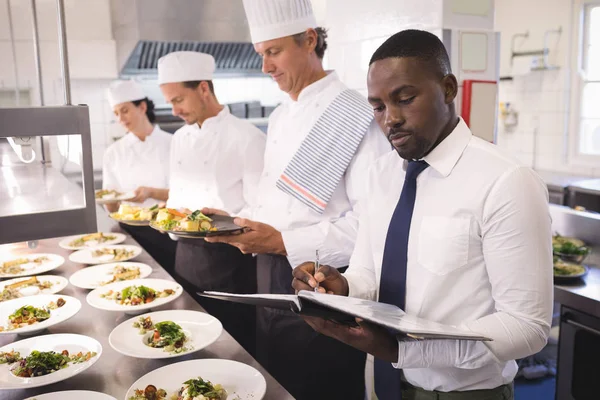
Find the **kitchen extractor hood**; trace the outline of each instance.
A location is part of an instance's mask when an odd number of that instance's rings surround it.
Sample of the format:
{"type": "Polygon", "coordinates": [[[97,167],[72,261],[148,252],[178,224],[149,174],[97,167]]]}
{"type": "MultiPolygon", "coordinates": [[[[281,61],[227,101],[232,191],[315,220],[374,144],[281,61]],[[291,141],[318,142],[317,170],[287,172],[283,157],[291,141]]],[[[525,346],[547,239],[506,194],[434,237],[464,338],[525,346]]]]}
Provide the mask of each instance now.
{"type": "Polygon", "coordinates": [[[195,51],[210,54],[215,58],[216,66],[215,75],[220,76],[241,76],[262,75],[262,58],[255,52],[252,43],[226,42],[170,42],[141,40],[136,45],[121,71],[121,76],[131,76],[138,75],[151,76],[156,75],[158,58],[175,51],[195,51]]]}
{"type": "Polygon", "coordinates": [[[156,65],[160,57],[171,52],[185,50],[205,52],[214,56],[216,61],[216,76],[245,76],[261,74],[262,61],[254,51],[252,46],[247,22],[241,0],[111,0],[112,28],[117,47],[117,53],[122,77],[139,76],[153,77],[157,75],[156,65]]]}

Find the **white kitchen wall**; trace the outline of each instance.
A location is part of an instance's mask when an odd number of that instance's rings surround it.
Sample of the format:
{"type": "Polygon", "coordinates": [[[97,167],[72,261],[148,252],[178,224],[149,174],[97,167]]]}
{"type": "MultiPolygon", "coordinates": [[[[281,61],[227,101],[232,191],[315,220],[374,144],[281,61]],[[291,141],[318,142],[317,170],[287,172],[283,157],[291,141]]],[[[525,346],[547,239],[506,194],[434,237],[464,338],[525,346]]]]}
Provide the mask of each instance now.
{"type": "Polygon", "coordinates": [[[537,169],[589,176],[600,176],[600,164],[596,167],[578,165],[569,158],[568,149],[569,137],[571,133],[569,108],[571,96],[579,95],[571,91],[572,55],[573,46],[577,46],[578,38],[572,32],[574,17],[573,12],[574,2],[570,0],[502,0],[496,2],[495,29],[501,32],[501,68],[500,76],[509,76],[517,73],[512,81],[501,81],[499,87],[499,101],[511,103],[519,114],[518,125],[510,129],[505,128],[500,118],[498,125],[498,145],[510,151],[524,163],[537,169]],[[543,48],[543,36],[545,31],[559,28],[562,27],[562,34],[549,36],[549,64],[560,66],[558,70],[524,72],[517,64],[532,60],[516,60],[517,67],[511,69],[511,39],[514,34],[529,32],[529,37],[525,39],[517,38],[515,43],[518,51],[538,50],[543,48]]]}

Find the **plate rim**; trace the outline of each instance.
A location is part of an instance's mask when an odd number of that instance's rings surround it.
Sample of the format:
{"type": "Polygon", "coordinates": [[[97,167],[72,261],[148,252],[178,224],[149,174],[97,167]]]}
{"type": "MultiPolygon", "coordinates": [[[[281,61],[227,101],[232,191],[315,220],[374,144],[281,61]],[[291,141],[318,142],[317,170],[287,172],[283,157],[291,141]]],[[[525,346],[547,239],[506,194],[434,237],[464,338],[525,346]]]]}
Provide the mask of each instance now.
{"type": "Polygon", "coordinates": [[[34,400],[39,399],[43,400],[47,398],[51,395],[63,394],[67,393],[80,394],[88,394],[92,393],[96,395],[100,395],[104,396],[104,399],[108,400],[112,399],[113,400],[117,400],[116,398],[110,395],[100,392],[88,390],[64,390],[62,391],[58,391],[46,393],[29,397],[23,400],[34,400]]]}
{"type": "MultiPolygon", "coordinates": [[[[23,386],[10,387],[0,387],[0,391],[9,390],[29,389],[51,385],[60,382],[64,381],[82,373],[94,365],[99,360],[103,353],[103,346],[98,340],[90,336],[73,333],[55,333],[57,334],[39,335],[24,338],[0,347],[0,349],[9,348],[9,346],[15,346],[24,341],[32,341],[37,339],[60,336],[74,336],[83,337],[96,343],[99,349],[99,350],[94,358],[88,361],[84,367],[76,373],[68,376],[61,379],[46,383],[41,383],[23,386]]],[[[47,376],[52,374],[48,374],[47,376]]]]}
{"type": "Polygon", "coordinates": [[[580,274],[576,275],[554,275],[553,273],[553,279],[560,281],[573,281],[584,277],[589,273],[590,267],[589,265],[583,264],[579,264],[586,270],[580,274]]]}
{"type": "Polygon", "coordinates": [[[202,239],[206,237],[224,235],[231,235],[237,232],[242,232],[244,228],[240,227],[237,229],[232,229],[217,231],[209,231],[205,232],[197,231],[199,232],[187,231],[181,231],[167,230],[161,229],[153,224],[154,220],[151,220],[148,226],[157,231],[166,233],[174,235],[178,237],[190,239],[202,239]]]}
{"type": "Polygon", "coordinates": [[[263,384],[263,389],[259,396],[257,396],[255,400],[259,400],[263,399],[266,394],[267,384],[265,376],[257,369],[249,364],[234,360],[219,358],[202,358],[200,359],[195,359],[182,361],[168,364],[148,372],[140,377],[128,388],[126,394],[125,392],[124,400],[127,400],[130,396],[130,392],[135,389],[136,384],[150,374],[172,368],[177,365],[187,363],[187,364],[204,363],[216,362],[240,364],[257,372],[260,377],[263,384]]]}
{"type": "Polygon", "coordinates": [[[143,278],[145,279],[140,279],[125,281],[115,282],[111,284],[94,289],[86,295],[86,302],[92,307],[103,311],[120,312],[145,311],[157,307],[163,306],[172,302],[179,298],[183,293],[183,286],[174,280],[163,279],[159,278],[143,278]],[[176,290],[174,295],[167,298],[169,300],[159,305],[154,305],[153,303],[149,303],[138,306],[124,306],[113,304],[119,307],[109,308],[100,308],[90,302],[90,299],[100,296],[95,296],[96,292],[102,289],[106,289],[110,290],[110,286],[113,285],[125,283],[133,283],[141,280],[155,280],[168,282],[178,286],[178,290],[176,290]]]}
{"type": "MultiPolygon", "coordinates": [[[[60,278],[65,285],[59,290],[55,292],[51,293],[39,293],[35,295],[23,296],[24,297],[29,297],[38,295],[49,294],[54,294],[59,293],[67,287],[69,283],[69,279],[59,275],[35,275],[38,279],[49,278],[60,278]]],[[[10,282],[18,279],[20,280],[24,280],[31,277],[29,276],[21,276],[0,281],[0,291],[8,284],[15,282],[10,282]]],[[[0,301],[1,304],[5,301],[0,301]]],[[[8,301],[10,300],[5,300],[8,301]]]]}
{"type": "MultiPolygon", "coordinates": [[[[73,235],[65,237],[58,243],[59,247],[65,250],[77,251],[97,247],[103,246],[104,244],[94,246],[90,246],[78,247],[78,248],[62,244],[68,240],[73,240],[78,237],[84,236],[89,234],[80,234],[78,235],[73,235]]],[[[113,243],[115,245],[120,244],[127,240],[127,236],[123,233],[119,232],[94,232],[97,233],[115,235],[119,236],[123,239],[119,242],[113,243]]]]}
{"type": "Polygon", "coordinates": [[[67,295],[51,294],[41,294],[34,296],[27,296],[2,302],[0,303],[0,307],[4,307],[11,302],[18,300],[27,299],[31,297],[44,296],[55,296],[59,298],[68,298],[64,300],[73,303],[78,304],[75,312],[60,321],[54,322],[39,329],[39,327],[30,329],[23,329],[25,328],[36,327],[36,324],[29,325],[23,328],[20,328],[14,330],[4,331],[0,332],[0,336],[4,336],[12,334],[21,334],[32,335],[40,332],[51,327],[58,325],[67,321],[72,318],[80,312],[83,305],[80,300],[72,296],[67,295]]]}
{"type": "Polygon", "coordinates": [[[72,280],[73,276],[78,274],[82,274],[86,271],[88,271],[93,268],[100,267],[105,267],[109,266],[113,264],[141,264],[148,267],[150,269],[150,273],[146,277],[140,278],[135,279],[145,279],[153,273],[154,269],[149,265],[145,263],[140,262],[128,261],[118,262],[100,264],[92,265],[79,269],[69,276],[68,281],[71,285],[83,289],[91,290],[106,286],[86,287],[75,284],[72,280]]]}
{"type": "MultiPolygon", "coordinates": [[[[112,330],[108,337],[108,341],[111,348],[120,354],[133,358],[144,359],[167,359],[179,357],[195,353],[195,352],[200,351],[208,347],[217,341],[222,334],[224,329],[221,321],[212,315],[205,312],[183,309],[184,310],[176,309],[172,309],[168,310],[162,310],[143,313],[135,316],[124,321],[115,327],[112,330]],[[161,352],[165,354],[157,357],[134,355],[131,353],[127,353],[120,350],[113,344],[113,340],[115,331],[125,324],[130,324],[141,317],[148,316],[152,314],[165,313],[171,313],[176,312],[197,313],[206,315],[216,321],[220,327],[218,336],[213,340],[211,342],[200,348],[195,348],[190,351],[178,354],[170,354],[166,352],[161,352]]],[[[131,329],[134,330],[133,326],[131,329]]]]}

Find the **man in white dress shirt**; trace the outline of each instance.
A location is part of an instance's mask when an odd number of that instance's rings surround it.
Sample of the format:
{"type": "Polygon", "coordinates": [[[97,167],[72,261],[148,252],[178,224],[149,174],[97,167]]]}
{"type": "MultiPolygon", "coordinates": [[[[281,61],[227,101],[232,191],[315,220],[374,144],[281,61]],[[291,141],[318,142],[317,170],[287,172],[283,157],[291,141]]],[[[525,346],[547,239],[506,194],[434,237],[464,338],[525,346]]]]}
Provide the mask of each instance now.
{"type": "Polygon", "coordinates": [[[375,368],[375,390],[379,399],[499,400],[513,399],[512,382],[517,371],[515,360],[536,353],[545,345],[550,328],[553,294],[551,230],[546,186],[531,169],[520,165],[493,145],[473,136],[464,121],[457,116],[454,103],[458,88],[444,45],[435,35],[422,31],[408,30],[392,36],[372,56],[368,76],[368,95],[377,121],[396,150],[380,158],[370,169],[368,183],[369,197],[362,202],[357,243],[347,272],[342,275],[335,268],[324,266],[314,275],[314,264],[308,263],[295,269],[293,285],[296,290],[313,289],[318,281],[322,292],[373,299],[397,305],[411,315],[444,324],[455,325],[493,339],[489,342],[450,340],[417,341],[398,339],[387,331],[361,321],[358,327],[343,326],[317,318],[306,318],[315,329],[376,357],[375,368]]]}
{"type": "MultiPolygon", "coordinates": [[[[215,96],[212,81],[215,65],[214,59],[211,55],[195,52],[174,52],[158,59],[158,81],[165,100],[173,106],[173,114],[183,119],[187,124],[175,133],[171,149],[171,163],[170,192],[166,207],[193,211],[209,207],[219,208],[233,214],[243,212],[254,203],[259,179],[263,166],[265,135],[255,126],[230,114],[228,107],[221,105],[215,96]]],[[[242,254],[238,249],[222,244],[210,244],[201,239],[179,239],[175,261],[175,276],[192,291],[205,290],[231,291],[238,293],[254,293],[256,289],[256,264],[252,256],[242,254]]],[[[249,351],[253,352],[255,341],[255,315],[253,307],[227,304],[208,299],[197,299],[209,313],[219,318],[228,332],[249,351]]]]}
{"type": "MultiPolygon", "coordinates": [[[[173,135],[162,130],[155,124],[154,103],[147,98],[140,84],[132,80],[120,80],[111,83],[107,91],[108,102],[120,124],[127,130],[127,134],[107,148],[103,160],[103,188],[123,192],[133,192],[136,196],[128,202],[145,207],[149,207],[167,200],[169,192],[169,160],[173,135]]],[[[162,266],[169,271],[173,270],[176,245],[165,236],[151,229],[121,224],[122,229],[131,234],[146,251],[162,266]]],[[[120,203],[116,202],[105,205],[109,212],[117,211],[120,203]]]]}
{"type": "MultiPolygon", "coordinates": [[[[375,159],[391,149],[384,136],[373,120],[371,108],[361,95],[345,86],[334,72],[325,72],[321,61],[327,46],[326,31],[316,25],[310,0],[250,0],[244,2],[255,50],[263,57],[263,71],[271,76],[289,97],[269,118],[264,170],[259,183],[257,206],[248,214],[239,214],[238,224],[247,228],[248,232],[234,237],[208,238],[207,241],[223,241],[238,247],[245,253],[257,253],[259,293],[291,294],[292,268],[307,260],[314,259],[317,251],[322,262],[342,269],[348,265],[356,237],[358,218],[354,208],[360,196],[365,194],[366,169],[375,159]]],[[[364,399],[364,354],[315,332],[300,318],[290,312],[280,312],[268,309],[259,309],[257,359],[296,399],[364,399]],[[306,356],[309,349],[318,349],[322,356],[317,359],[306,356]]]]}

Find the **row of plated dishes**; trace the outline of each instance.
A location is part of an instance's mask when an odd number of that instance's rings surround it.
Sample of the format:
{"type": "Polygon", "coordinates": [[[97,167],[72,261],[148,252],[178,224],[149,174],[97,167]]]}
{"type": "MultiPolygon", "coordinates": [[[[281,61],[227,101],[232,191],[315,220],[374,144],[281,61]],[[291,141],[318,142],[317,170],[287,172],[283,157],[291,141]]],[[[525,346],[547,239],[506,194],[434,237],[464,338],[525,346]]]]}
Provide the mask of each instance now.
{"type": "MultiPolygon", "coordinates": [[[[0,278],[12,278],[0,282],[0,335],[34,335],[50,327],[66,321],[78,313],[83,305],[77,298],[59,294],[68,284],[84,289],[91,289],[86,298],[87,304],[105,312],[131,313],[132,317],[114,328],[107,341],[114,350],[129,357],[152,359],[175,358],[201,350],[216,341],[222,333],[222,325],[217,319],[203,312],[187,310],[172,310],[151,312],[150,309],[170,303],[183,294],[183,289],[175,281],[148,278],[153,269],[146,264],[130,261],[142,253],[138,246],[120,244],[127,238],[121,233],[96,233],[65,238],[58,244],[62,248],[75,251],[69,255],[69,260],[75,263],[89,265],[72,274],[69,279],[55,275],[41,275],[60,267],[66,261],[60,255],[46,253],[30,254],[0,259],[0,278]]],[[[235,361],[215,359],[198,359],[171,364],[150,372],[133,383],[125,395],[124,400],[170,399],[191,400],[222,400],[228,398],[261,400],[266,391],[266,380],[256,369],[235,361]]],[[[32,336],[0,347],[0,391],[40,387],[70,378],[93,366],[101,356],[103,350],[101,344],[94,338],[73,333],[32,336]]],[[[95,392],[69,391],[35,396],[36,400],[68,399],[115,399],[109,395],[95,392]]]]}

